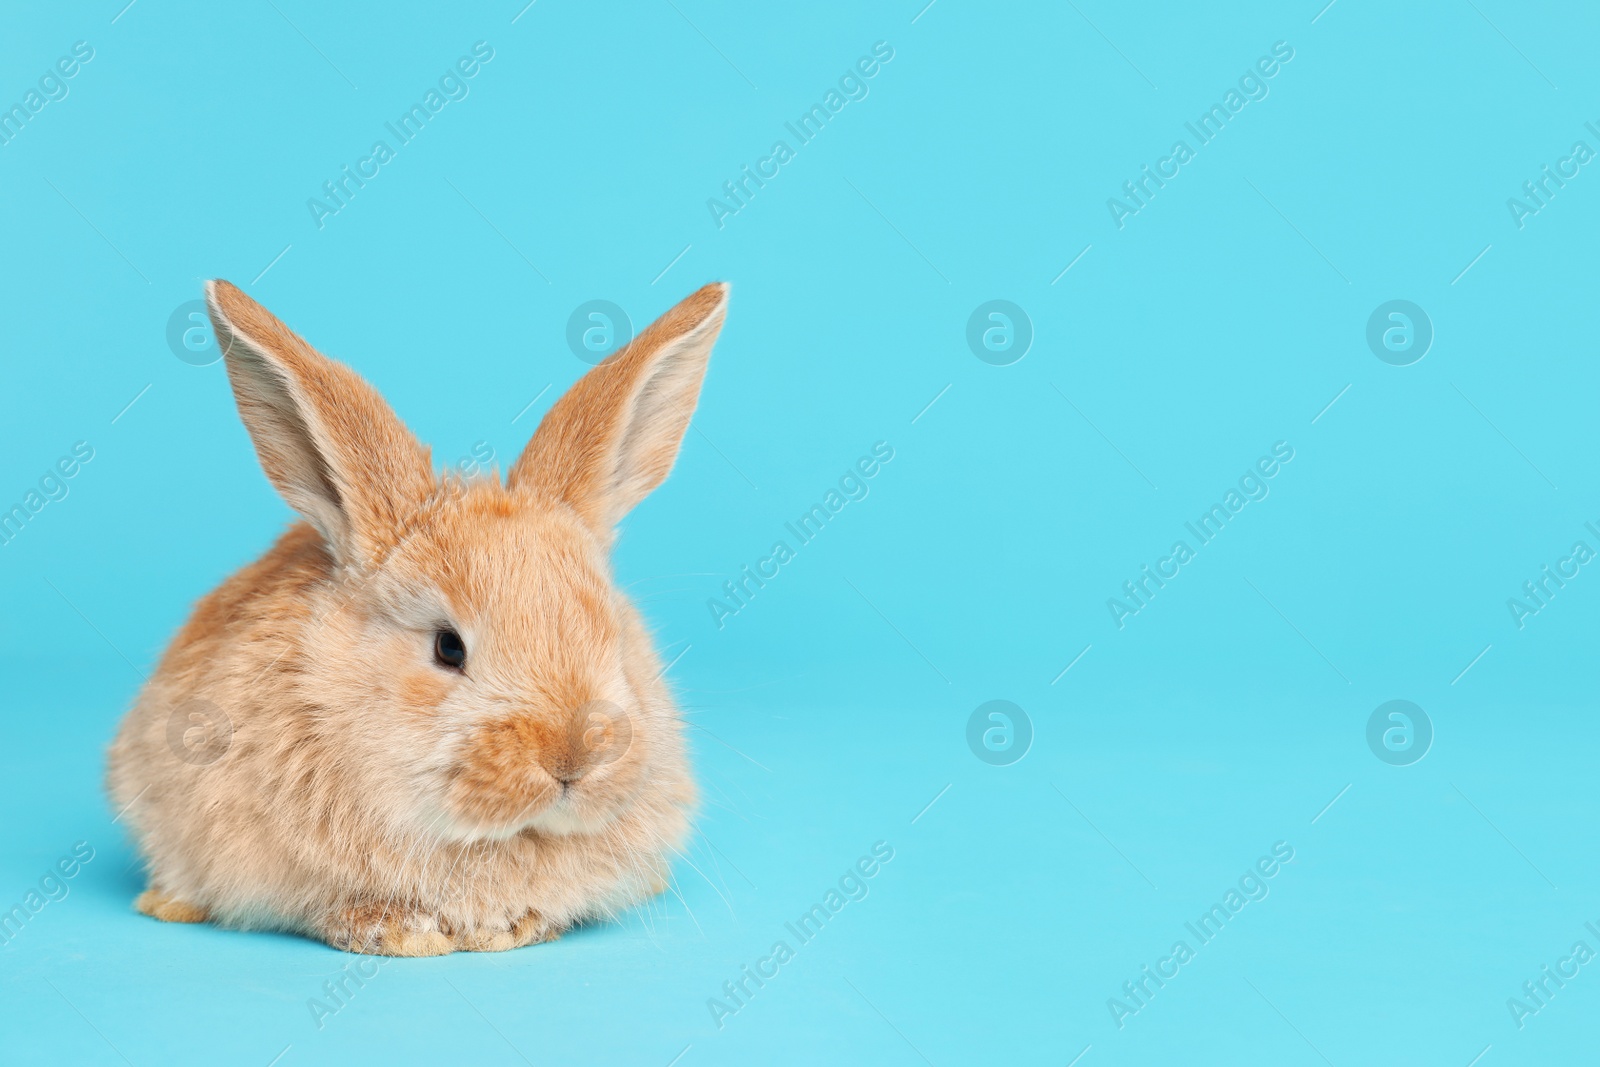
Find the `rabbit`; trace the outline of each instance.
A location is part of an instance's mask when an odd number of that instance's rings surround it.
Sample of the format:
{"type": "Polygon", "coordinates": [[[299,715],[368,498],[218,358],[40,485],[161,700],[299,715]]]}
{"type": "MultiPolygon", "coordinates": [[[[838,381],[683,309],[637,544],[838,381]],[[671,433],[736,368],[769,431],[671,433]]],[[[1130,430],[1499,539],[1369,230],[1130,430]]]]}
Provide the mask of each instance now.
{"type": "Polygon", "coordinates": [[[686,841],[696,794],[677,712],[641,614],[612,581],[608,558],[617,523],[670,472],[687,429],[726,310],[729,287],[719,282],[698,290],[581,378],[549,411],[505,477],[435,476],[428,451],[357,372],[320,354],[235,285],[208,281],[204,295],[237,405],[266,476],[299,517],[266,553],[201,599],[127,714],[109,751],[108,791],[134,833],[149,875],[135,908],[159,920],[300,933],[348,952],[409,957],[509,949],[554,939],[575,923],[609,917],[666,889],[671,855],[686,841]]]}

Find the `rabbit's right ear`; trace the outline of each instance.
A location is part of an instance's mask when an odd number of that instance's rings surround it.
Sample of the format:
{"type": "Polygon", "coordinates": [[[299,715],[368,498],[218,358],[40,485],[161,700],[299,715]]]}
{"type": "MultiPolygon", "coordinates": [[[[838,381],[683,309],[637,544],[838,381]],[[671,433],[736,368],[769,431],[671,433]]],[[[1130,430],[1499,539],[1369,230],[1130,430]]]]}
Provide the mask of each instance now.
{"type": "Polygon", "coordinates": [[[729,287],[715,282],[690,295],[588,373],[554,404],[507,475],[507,486],[516,493],[546,493],[569,504],[590,527],[609,541],[619,520],[666,477],[674,463],[695,408],[712,348],[725,319],[729,287]]]}
{"type": "Polygon", "coordinates": [[[264,308],[226,280],[206,284],[206,300],[241,417],[251,436],[264,471],[283,498],[321,533],[339,563],[358,567],[377,562],[395,544],[431,496],[435,485],[429,454],[376,391],[349,367],[323,357],[264,308]]]}

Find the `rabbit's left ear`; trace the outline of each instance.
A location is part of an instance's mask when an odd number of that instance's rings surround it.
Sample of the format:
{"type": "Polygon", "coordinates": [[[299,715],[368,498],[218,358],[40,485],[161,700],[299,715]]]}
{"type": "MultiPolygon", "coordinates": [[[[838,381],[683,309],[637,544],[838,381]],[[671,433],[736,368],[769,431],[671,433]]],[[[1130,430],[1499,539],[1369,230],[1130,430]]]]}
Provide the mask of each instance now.
{"type": "Polygon", "coordinates": [[[357,566],[376,564],[415,520],[436,486],[428,454],[380,395],[351,368],[323,356],[233,284],[219,280],[206,284],[206,299],[241,417],[253,440],[263,470],[285,500],[321,533],[338,563],[357,566]]]}
{"type": "Polygon", "coordinates": [[[513,492],[549,494],[569,504],[597,534],[609,542],[615,524],[666,477],[674,463],[696,405],[712,348],[723,324],[728,300],[728,285],[714,282],[689,296],[577,382],[548,412],[527,447],[508,473],[508,486],[513,492]]]}

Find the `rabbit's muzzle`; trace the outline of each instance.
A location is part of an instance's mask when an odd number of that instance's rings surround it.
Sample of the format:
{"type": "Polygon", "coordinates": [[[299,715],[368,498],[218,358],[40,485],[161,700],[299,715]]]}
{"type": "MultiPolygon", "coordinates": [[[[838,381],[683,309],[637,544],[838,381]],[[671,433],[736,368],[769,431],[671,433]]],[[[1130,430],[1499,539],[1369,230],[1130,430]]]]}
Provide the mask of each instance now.
{"type": "Polygon", "coordinates": [[[461,820],[490,834],[514,832],[555,808],[567,817],[552,821],[565,824],[602,820],[613,805],[614,783],[634,741],[633,718],[615,703],[590,699],[572,710],[558,713],[522,711],[499,718],[479,729],[470,739],[457,766],[450,789],[451,805],[461,820]]]}

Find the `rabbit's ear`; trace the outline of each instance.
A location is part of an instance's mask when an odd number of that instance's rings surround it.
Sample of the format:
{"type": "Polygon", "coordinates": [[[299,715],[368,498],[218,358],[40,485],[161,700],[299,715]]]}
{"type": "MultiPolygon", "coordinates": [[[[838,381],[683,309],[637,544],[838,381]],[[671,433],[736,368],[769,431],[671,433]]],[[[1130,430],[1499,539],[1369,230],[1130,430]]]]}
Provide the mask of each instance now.
{"type": "Polygon", "coordinates": [[[396,542],[435,488],[429,455],[376,391],[350,368],[322,356],[260,305],[226,280],[206,284],[206,299],[240,414],[252,438],[264,472],[283,498],[321,533],[340,563],[358,566],[374,563],[396,542]]]}
{"type": "Polygon", "coordinates": [[[723,324],[728,298],[728,285],[714,282],[691,295],[587,374],[552,407],[507,477],[512,491],[548,493],[570,504],[592,529],[608,539],[615,524],[666,477],[675,460],[695,407],[712,347],[723,324]]]}

